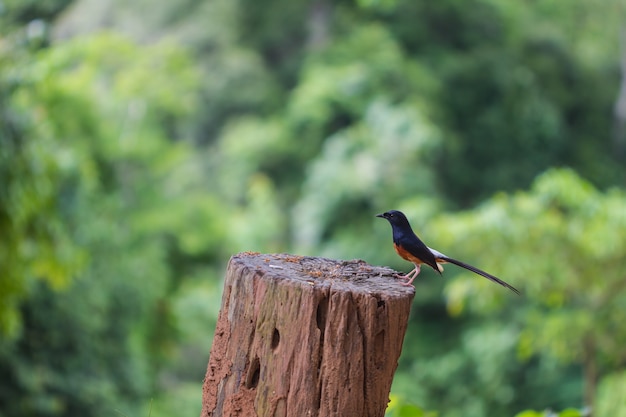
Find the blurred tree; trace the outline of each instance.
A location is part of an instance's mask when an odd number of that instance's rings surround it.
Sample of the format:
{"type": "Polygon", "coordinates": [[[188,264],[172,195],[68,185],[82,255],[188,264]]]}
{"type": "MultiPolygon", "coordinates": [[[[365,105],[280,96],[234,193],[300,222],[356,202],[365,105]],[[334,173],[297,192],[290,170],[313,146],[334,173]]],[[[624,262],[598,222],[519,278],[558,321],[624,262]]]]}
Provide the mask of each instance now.
{"type": "Polygon", "coordinates": [[[612,372],[600,380],[597,398],[596,417],[608,417],[622,415],[626,412],[626,401],[623,400],[626,398],[626,373],[622,368],[621,370],[612,372]]]}
{"type": "Polygon", "coordinates": [[[435,411],[428,411],[424,410],[419,407],[412,404],[408,404],[403,402],[398,396],[391,395],[389,405],[384,416],[389,417],[437,417],[438,413],[435,411]]]}
{"type": "MultiPolygon", "coordinates": [[[[122,283],[102,290],[107,294],[141,291],[136,276],[155,276],[154,294],[136,298],[139,310],[148,312],[149,320],[128,319],[136,350],[143,353],[148,339],[161,352],[169,346],[172,314],[183,342],[173,354],[185,358],[161,376],[169,381],[201,378],[189,359],[205,365],[207,338],[198,337],[215,308],[218,284],[208,283],[230,253],[240,250],[278,251],[289,250],[338,257],[358,257],[404,269],[406,265],[385,246],[389,229],[372,217],[378,211],[398,207],[410,214],[416,228],[443,248],[458,247],[457,230],[444,224],[463,224],[476,213],[440,216],[442,208],[473,206],[496,191],[526,188],[535,176],[550,166],[567,164],[601,187],[623,183],[625,168],[612,152],[610,112],[619,79],[616,29],[623,23],[623,0],[576,0],[562,4],[549,0],[406,1],[398,0],[345,2],[272,0],[271,5],[248,2],[186,0],[182,2],[77,0],[56,20],[49,52],[28,56],[47,42],[20,44],[2,39],[0,68],[3,140],[18,138],[20,149],[2,143],[0,169],[9,186],[0,190],[0,221],[8,224],[5,259],[14,271],[0,279],[0,296],[13,314],[7,329],[19,329],[15,307],[23,298],[54,294],[30,277],[45,276],[52,287],[65,284],[72,274],[87,296],[80,310],[91,311],[90,291],[97,292],[97,282],[118,274],[122,283]],[[106,28],[124,32],[142,45],[112,36],[85,36],[106,28]],[[86,40],[61,41],[81,34],[86,40]],[[35,271],[33,259],[45,264],[35,271]]],[[[519,350],[530,357],[522,369],[513,359],[520,334],[545,332],[522,307],[518,316],[486,288],[467,305],[458,280],[450,288],[449,311],[441,301],[441,281],[420,281],[415,310],[395,390],[447,415],[510,415],[520,409],[579,406],[581,352],[573,349],[570,359],[557,354],[558,337],[526,341],[519,350]],[[467,307],[480,311],[481,303],[502,315],[449,317],[467,307]],[[477,384],[450,383],[472,380],[477,384]]],[[[38,16],[55,16],[65,1],[42,2],[4,2],[17,10],[47,9],[38,16]]],[[[580,322],[574,326],[577,336],[589,330],[564,282],[555,291],[580,322]]],[[[468,234],[464,254],[487,268],[494,259],[468,234]]],[[[545,322],[560,331],[570,316],[556,314],[553,304],[533,298],[553,319],[545,322]]],[[[0,16],[28,16],[16,22],[33,35],[42,27],[31,12],[9,13],[0,16]]],[[[601,342],[596,348],[599,376],[605,372],[616,350],[606,349],[601,342]]],[[[550,227],[553,209],[516,220],[550,227]]],[[[73,330],[98,337],[107,331],[70,320],[73,330]]],[[[149,389],[140,382],[120,404],[131,403],[149,389]]],[[[614,398],[615,385],[603,382],[603,398],[614,398]]],[[[48,316],[64,320],[55,299],[48,316]]],[[[149,354],[135,363],[142,370],[156,355],[149,354]]],[[[117,345],[126,359],[132,356],[119,337],[117,345]]],[[[524,244],[544,241],[537,230],[524,244]]],[[[517,265],[493,268],[509,274],[517,265]]],[[[20,392],[36,392],[23,380],[20,392]]],[[[483,222],[499,224],[490,211],[483,222]]],[[[162,409],[179,409],[159,398],[162,409]]],[[[35,308],[27,302],[22,308],[28,315],[35,308]]],[[[20,356],[16,363],[26,363],[32,357],[20,356]]]]}
{"type": "Polygon", "coordinates": [[[442,89],[435,101],[439,110],[437,122],[442,126],[444,142],[438,170],[438,180],[454,205],[471,206],[494,192],[528,186],[534,177],[551,166],[566,164],[576,167],[584,176],[601,185],[623,184],[625,176],[622,162],[613,150],[610,113],[619,86],[618,55],[619,30],[625,10],[622,0],[603,2],[576,1],[558,5],[548,0],[537,0],[530,6],[523,2],[500,0],[476,0],[461,2],[444,0],[436,3],[425,1],[362,2],[367,13],[384,20],[411,57],[421,62],[437,76],[442,89]]]}
{"type": "Polygon", "coordinates": [[[58,142],[53,138],[43,136],[40,141],[28,141],[23,138],[32,134],[35,129],[34,114],[20,103],[21,93],[31,82],[28,75],[24,74],[23,69],[29,57],[27,53],[8,43],[0,51],[0,184],[0,229],[2,233],[2,243],[0,247],[0,262],[3,272],[0,276],[0,333],[14,337],[19,330],[19,316],[17,310],[20,301],[27,296],[36,278],[46,280],[57,289],[67,284],[71,275],[79,271],[84,263],[85,255],[71,240],[67,229],[63,224],[61,202],[57,200],[58,185],[64,182],[68,175],[64,154],[53,152],[58,142]]]}
{"type": "MultiPolygon", "coordinates": [[[[504,0],[440,1],[365,1],[331,4],[323,0],[289,2],[274,0],[271,6],[228,1],[202,2],[195,0],[159,7],[130,6],[118,0],[111,2],[103,16],[82,19],[94,5],[94,0],[82,0],[58,24],[59,33],[82,33],[97,27],[116,27],[144,40],[171,34],[192,45],[206,75],[201,83],[202,105],[196,120],[196,138],[202,143],[210,143],[243,117],[292,119],[292,97],[311,95],[312,102],[329,87],[338,88],[330,79],[320,83],[321,77],[343,77],[326,69],[343,67],[344,76],[363,77],[362,92],[371,96],[387,94],[397,97],[400,91],[421,102],[430,122],[439,125],[443,142],[436,157],[436,183],[453,206],[471,206],[496,191],[527,187],[535,176],[552,165],[570,164],[601,187],[623,182],[625,171],[613,149],[610,113],[619,84],[618,33],[623,6],[621,0],[572,2],[557,7],[549,0],[536,0],[532,5],[504,0]],[[417,90],[408,86],[415,75],[416,66],[434,88],[417,90]],[[389,70],[399,61],[391,55],[399,55],[404,62],[393,71],[384,71],[381,59],[387,53],[389,70]],[[141,12],[141,25],[130,26],[124,23],[141,12]],[[376,65],[379,69],[357,73],[360,64],[376,65]],[[373,34],[378,30],[385,33],[384,38],[373,34]]],[[[316,156],[321,148],[317,146],[339,128],[358,123],[358,114],[347,114],[338,102],[326,108],[333,113],[326,130],[312,130],[301,136],[303,125],[289,132],[288,141],[303,146],[304,161],[281,160],[289,174],[316,156]]],[[[358,93],[351,98],[352,103],[371,104],[371,100],[358,93]]]]}
{"type": "Polygon", "coordinates": [[[2,61],[12,81],[10,93],[3,96],[3,116],[8,120],[2,140],[0,166],[5,186],[0,203],[4,231],[8,233],[1,244],[6,285],[19,290],[2,292],[2,297],[15,300],[9,313],[1,311],[1,323],[17,322],[16,307],[20,300],[23,323],[12,339],[0,343],[0,373],[3,380],[12,382],[0,388],[0,407],[6,415],[100,415],[103,409],[133,409],[155,388],[156,376],[175,336],[171,299],[165,296],[179,287],[194,257],[222,254],[222,227],[215,213],[221,211],[218,199],[204,193],[202,156],[193,153],[185,120],[194,106],[197,75],[186,54],[173,44],[165,42],[143,48],[121,37],[105,34],[62,44],[37,53],[37,59],[20,62],[19,79],[13,67],[2,61]],[[41,276],[54,285],[67,284],[61,295],[52,293],[49,286],[31,282],[41,276]],[[171,261],[185,259],[184,266],[171,261]],[[170,271],[177,270],[175,281],[170,271]]]}
{"type": "MultiPolygon", "coordinates": [[[[224,130],[214,150],[216,172],[229,172],[230,175],[216,175],[222,181],[221,194],[228,196],[232,204],[246,204],[245,195],[249,183],[261,173],[269,179],[277,191],[275,201],[280,212],[292,211],[291,221],[282,226],[283,231],[291,224],[291,234],[296,250],[323,253],[325,242],[332,246],[336,257],[348,247],[339,235],[346,233],[345,239],[352,240],[350,236],[359,225],[371,223],[370,215],[362,209],[376,207],[376,200],[392,200],[407,193],[435,192],[431,165],[438,146],[438,132],[428,120],[426,98],[438,88],[429,73],[415,63],[408,62],[384,28],[377,24],[354,29],[353,33],[324,50],[312,55],[304,67],[301,83],[289,95],[284,112],[272,118],[241,118],[234,121],[224,130]],[[374,53],[367,53],[373,43],[382,46],[374,53]],[[341,220],[349,218],[350,224],[341,220]]],[[[360,245],[350,252],[357,255],[360,245]]],[[[351,256],[347,251],[340,256],[351,256]]]]}
{"type": "Polygon", "coordinates": [[[514,416],[517,417],[585,417],[589,416],[588,410],[585,409],[581,410],[569,408],[559,412],[555,412],[551,409],[546,409],[548,410],[537,412],[539,411],[527,410],[519,413],[514,416]]]}
{"type": "Polygon", "coordinates": [[[2,15],[5,22],[9,22],[12,24],[27,24],[33,20],[40,19],[47,21],[51,21],[70,4],[73,0],[48,0],[44,1],[28,0],[5,0],[2,7],[3,11],[2,15]]]}
{"type": "MultiPolygon", "coordinates": [[[[500,271],[511,282],[518,283],[529,302],[522,306],[516,303],[514,316],[520,325],[518,352],[521,358],[527,360],[540,353],[548,353],[564,363],[580,364],[583,368],[585,385],[584,398],[586,406],[594,407],[598,383],[609,370],[621,369],[626,363],[622,347],[626,341],[626,334],[619,325],[626,312],[626,266],[622,255],[626,249],[623,236],[626,231],[626,194],[616,189],[601,193],[569,170],[552,170],[539,177],[530,192],[497,196],[474,211],[457,215],[441,216],[432,226],[438,241],[463,248],[467,258],[479,260],[487,269],[500,271]]],[[[489,287],[488,282],[469,278],[454,281],[448,288],[449,310],[456,314],[467,306],[491,314],[502,309],[510,311],[511,303],[504,304],[501,296],[488,297],[497,290],[489,287]]]]}

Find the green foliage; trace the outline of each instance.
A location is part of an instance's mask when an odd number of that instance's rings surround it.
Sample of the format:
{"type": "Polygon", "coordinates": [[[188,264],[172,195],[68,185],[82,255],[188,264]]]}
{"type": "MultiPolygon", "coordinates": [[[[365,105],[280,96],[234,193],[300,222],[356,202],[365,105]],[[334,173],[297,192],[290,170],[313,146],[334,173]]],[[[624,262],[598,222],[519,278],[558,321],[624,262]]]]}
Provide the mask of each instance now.
{"type": "Polygon", "coordinates": [[[621,415],[626,411],[626,372],[623,371],[613,372],[603,378],[598,389],[598,395],[596,411],[596,415],[599,417],[607,417],[621,415]]]}
{"type": "Polygon", "coordinates": [[[178,265],[170,263],[171,253],[184,258],[223,250],[219,245],[223,230],[213,214],[220,209],[216,199],[201,192],[198,158],[184,139],[187,130],[182,125],[193,106],[196,71],[181,50],[166,42],[152,48],[142,48],[119,36],[105,35],[79,40],[39,53],[37,61],[22,65],[22,79],[14,88],[8,102],[22,115],[25,128],[6,139],[6,144],[20,143],[13,148],[2,147],[6,154],[2,167],[8,174],[9,192],[2,205],[17,246],[30,242],[31,254],[4,244],[9,274],[2,277],[30,291],[21,293],[22,329],[1,345],[0,368],[3,380],[15,381],[0,393],[5,415],[97,415],[117,407],[133,410],[154,389],[157,372],[174,339],[174,318],[171,303],[166,294],[179,286],[171,273],[178,265]],[[58,287],[62,282],[66,287],[57,295],[47,286],[32,283],[39,277],[58,287]],[[32,256],[32,266],[25,262],[22,252],[32,256]]]}
{"type": "MultiPolygon", "coordinates": [[[[626,231],[626,194],[617,188],[602,194],[569,170],[554,170],[543,174],[535,183],[530,192],[497,197],[481,206],[474,213],[442,219],[437,225],[440,240],[449,244],[453,240],[462,246],[464,241],[481,241],[482,245],[473,249],[467,245],[467,256],[477,259],[485,258],[483,263],[491,270],[497,269],[512,282],[523,283],[524,295],[534,303],[526,305],[525,327],[520,336],[520,356],[528,357],[540,351],[546,351],[566,362],[583,361],[588,349],[596,350],[602,363],[613,365],[610,358],[621,358],[621,347],[626,340],[626,333],[618,331],[621,318],[626,312],[623,288],[626,284],[622,254],[626,248],[622,237],[626,231]],[[481,252],[489,254],[488,259],[481,252]]],[[[491,308],[484,300],[476,303],[476,285],[467,285],[467,281],[459,280],[449,288],[450,309],[456,312],[462,310],[465,300],[480,309],[491,308]]]]}
{"type": "Polygon", "coordinates": [[[415,405],[404,402],[400,397],[392,395],[387,409],[385,415],[387,417],[437,417],[438,413],[434,411],[426,411],[419,407],[415,405]]]}
{"type": "MultiPolygon", "coordinates": [[[[140,417],[160,417],[183,416],[191,416],[200,415],[202,404],[198,391],[198,382],[193,382],[178,384],[173,388],[168,390],[168,395],[158,398],[146,405],[141,413],[134,415],[140,417]]],[[[135,417],[129,415],[126,417],[135,417]]]]}
{"type": "Polygon", "coordinates": [[[371,198],[389,198],[390,185],[397,186],[400,182],[416,192],[434,191],[431,186],[432,182],[426,180],[430,175],[428,157],[436,143],[436,137],[418,112],[410,108],[395,108],[384,102],[372,103],[360,124],[334,135],[326,141],[319,157],[311,163],[311,169],[304,185],[303,196],[295,207],[294,221],[298,226],[295,234],[296,244],[306,248],[323,246],[321,238],[325,237],[330,245],[335,246],[336,241],[327,234],[334,229],[339,235],[358,226],[356,223],[349,225],[344,220],[352,217],[363,206],[368,207],[371,198]],[[416,183],[410,180],[402,181],[409,173],[420,175],[425,181],[416,183]],[[385,142],[380,141],[381,136],[385,138],[385,142]]]}
{"type": "Polygon", "coordinates": [[[176,3],[76,0],[54,2],[4,2],[0,16],[0,168],[0,332],[13,338],[0,342],[0,378],[13,382],[0,387],[0,407],[6,415],[104,415],[167,415],[198,412],[200,388],[220,300],[219,276],[229,255],[240,250],[288,251],[339,258],[360,258],[401,269],[408,268],[388,247],[389,229],[372,215],[392,207],[406,211],[419,234],[432,246],[498,274],[523,290],[524,297],[515,299],[487,281],[447,267],[444,281],[424,272],[417,283],[417,294],[388,414],[466,416],[510,415],[526,409],[582,407],[583,370],[598,377],[597,415],[618,415],[622,409],[623,315],[624,191],[608,187],[622,184],[626,171],[613,139],[610,118],[619,80],[618,34],[623,14],[622,0],[533,1],[485,0],[314,2],[185,1],[176,3]],[[152,412],[146,405],[155,396],[152,412]]]}
{"type": "MultiPolygon", "coordinates": [[[[417,230],[436,248],[445,249],[445,253],[492,271],[522,290],[524,298],[514,298],[488,281],[465,272],[446,286],[447,311],[458,320],[456,324],[438,318],[433,305],[424,304],[417,309],[405,340],[405,350],[394,388],[402,396],[414,398],[420,405],[438,410],[448,415],[484,415],[504,413],[508,404],[518,404],[517,409],[529,408],[535,400],[538,406],[564,407],[577,404],[583,382],[591,392],[595,391],[594,378],[584,377],[572,364],[580,364],[586,375],[594,370],[600,375],[620,366],[625,335],[618,322],[624,315],[623,236],[625,232],[626,194],[617,189],[600,192],[569,170],[551,170],[539,177],[530,191],[498,195],[473,210],[461,213],[435,214],[427,207],[414,207],[407,203],[405,211],[417,220],[417,230]],[[561,385],[559,397],[545,397],[546,391],[556,384],[555,375],[570,381],[561,385]],[[536,393],[518,396],[530,387],[519,380],[531,380],[536,393]],[[450,381],[474,381],[471,385],[450,383],[450,381]],[[478,322],[470,318],[475,314],[483,318],[478,322]],[[525,364],[521,369],[518,360],[525,364]]],[[[417,283],[418,298],[423,303],[428,299],[419,295],[432,287],[431,277],[427,276],[417,283]]],[[[455,267],[446,267],[446,274],[454,273],[455,267]]]]}
{"type": "Polygon", "coordinates": [[[618,47],[623,2],[618,0],[602,3],[579,1],[556,5],[553,1],[537,1],[530,7],[520,2],[501,0],[476,0],[468,2],[440,1],[435,4],[426,1],[400,2],[386,18],[401,44],[413,52],[416,59],[426,60],[431,71],[437,75],[441,89],[436,101],[440,124],[444,126],[447,139],[439,168],[440,181],[455,204],[472,205],[496,191],[526,187],[536,175],[553,165],[573,165],[586,177],[603,184],[624,182],[623,162],[612,152],[613,146],[604,115],[610,114],[618,82],[616,76],[614,54],[618,47]],[[579,86],[585,86],[585,95],[580,93],[579,86]],[[611,24],[604,20],[610,14],[611,24]],[[586,145],[592,139],[594,146],[586,145]]]}
{"type": "Polygon", "coordinates": [[[564,410],[560,412],[554,412],[549,410],[542,412],[535,411],[529,410],[521,412],[515,415],[515,417],[584,417],[588,414],[583,410],[579,410],[570,408],[564,410]]]}
{"type": "Polygon", "coordinates": [[[21,72],[27,58],[19,50],[9,48],[0,50],[0,124],[0,202],[0,225],[3,243],[0,247],[0,261],[3,271],[0,275],[0,333],[14,337],[19,330],[19,318],[17,311],[18,304],[29,292],[34,278],[45,280],[56,288],[60,288],[67,284],[70,276],[80,270],[84,264],[86,254],[72,242],[68,232],[63,225],[61,201],[57,200],[58,186],[68,179],[68,155],[61,152],[51,152],[57,145],[56,139],[44,136],[38,141],[26,141],[23,137],[34,133],[36,120],[33,112],[21,104],[23,88],[31,83],[30,79],[21,72]]]}
{"type": "MultiPolygon", "coordinates": [[[[497,196],[472,211],[439,216],[430,222],[423,234],[435,237],[434,247],[458,247],[453,255],[493,271],[522,290],[524,300],[511,300],[497,286],[468,273],[450,283],[446,290],[449,312],[456,316],[467,310],[490,316],[497,314],[509,321],[509,345],[502,351],[507,362],[517,357],[531,365],[539,355],[547,353],[562,363],[580,363],[586,369],[597,369],[601,374],[618,365],[626,334],[620,330],[619,322],[624,315],[623,237],[625,231],[626,194],[616,189],[601,193],[569,170],[552,170],[539,177],[529,192],[497,196]]],[[[495,375],[503,376],[504,366],[497,361],[498,344],[488,337],[484,330],[479,330],[478,346],[488,349],[478,354],[476,368],[487,373],[491,365],[498,369],[494,374],[486,377],[479,385],[486,388],[488,383],[497,384],[488,392],[497,393],[496,387],[506,389],[506,381],[498,382],[495,375]],[[489,363],[480,362],[485,355],[490,355],[489,363]]],[[[499,323],[494,334],[503,339],[507,331],[499,323]]],[[[428,364],[417,364],[419,375],[428,375],[428,364]]],[[[434,365],[441,375],[451,375],[451,371],[441,373],[442,365],[434,365]]],[[[586,380],[590,390],[595,391],[594,380],[586,380]]],[[[466,345],[459,353],[468,354],[472,350],[466,345]]],[[[468,336],[474,331],[472,326],[463,332],[468,336]]],[[[504,399],[507,395],[502,391],[496,398],[504,399]]],[[[443,363],[453,363],[450,357],[443,363]]]]}
{"type": "Polygon", "coordinates": [[[43,1],[31,0],[5,0],[2,4],[2,10],[0,10],[0,20],[4,25],[25,24],[37,19],[50,21],[60,13],[71,3],[71,0],[47,0],[43,1]]]}

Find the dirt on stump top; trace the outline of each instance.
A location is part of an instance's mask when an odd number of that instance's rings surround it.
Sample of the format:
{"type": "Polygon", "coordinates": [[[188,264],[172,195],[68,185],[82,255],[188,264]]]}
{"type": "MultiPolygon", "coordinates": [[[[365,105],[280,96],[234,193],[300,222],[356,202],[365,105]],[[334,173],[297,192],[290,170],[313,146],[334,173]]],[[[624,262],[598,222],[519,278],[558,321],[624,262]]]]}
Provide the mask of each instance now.
{"type": "Polygon", "coordinates": [[[245,252],[232,256],[230,264],[239,264],[246,268],[255,269],[254,273],[261,275],[266,275],[274,279],[290,281],[308,282],[312,286],[331,285],[334,291],[341,291],[375,293],[384,292],[387,297],[404,297],[415,291],[414,287],[401,285],[403,281],[394,275],[398,273],[389,267],[373,266],[360,259],[348,260],[338,260],[326,258],[283,254],[263,254],[255,252],[245,252]]]}

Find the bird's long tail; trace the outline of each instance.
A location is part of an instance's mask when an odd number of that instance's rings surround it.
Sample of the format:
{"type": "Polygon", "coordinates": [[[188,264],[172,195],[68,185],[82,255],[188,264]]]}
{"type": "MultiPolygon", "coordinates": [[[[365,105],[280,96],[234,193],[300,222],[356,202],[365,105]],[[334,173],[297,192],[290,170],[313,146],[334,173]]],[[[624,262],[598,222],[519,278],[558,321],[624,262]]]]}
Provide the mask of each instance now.
{"type": "Polygon", "coordinates": [[[437,258],[449,263],[451,263],[475,273],[484,277],[496,283],[509,289],[519,295],[520,295],[520,291],[514,287],[499,278],[488,273],[473,266],[449,257],[439,253],[437,258]]]}

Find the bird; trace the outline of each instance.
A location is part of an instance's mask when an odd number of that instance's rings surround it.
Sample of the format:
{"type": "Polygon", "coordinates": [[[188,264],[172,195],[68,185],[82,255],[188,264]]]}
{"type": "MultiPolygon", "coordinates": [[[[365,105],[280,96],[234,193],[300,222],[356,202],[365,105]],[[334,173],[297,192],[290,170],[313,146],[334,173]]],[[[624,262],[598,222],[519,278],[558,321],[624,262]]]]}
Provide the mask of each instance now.
{"type": "Polygon", "coordinates": [[[375,216],[388,220],[392,228],[394,249],[400,257],[414,264],[415,268],[405,276],[399,275],[399,277],[409,280],[401,285],[410,286],[420,272],[421,265],[425,264],[431,267],[441,275],[444,267],[440,264],[451,263],[482,276],[520,295],[520,291],[499,278],[473,266],[458,260],[449,257],[440,252],[425,245],[413,231],[407,218],[402,212],[395,210],[391,210],[375,216]]]}

